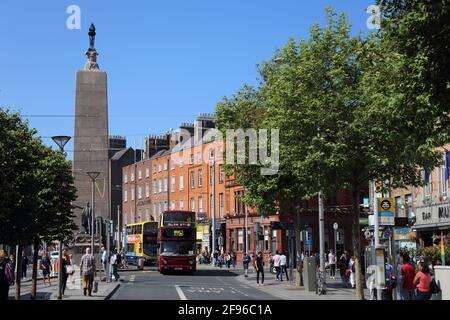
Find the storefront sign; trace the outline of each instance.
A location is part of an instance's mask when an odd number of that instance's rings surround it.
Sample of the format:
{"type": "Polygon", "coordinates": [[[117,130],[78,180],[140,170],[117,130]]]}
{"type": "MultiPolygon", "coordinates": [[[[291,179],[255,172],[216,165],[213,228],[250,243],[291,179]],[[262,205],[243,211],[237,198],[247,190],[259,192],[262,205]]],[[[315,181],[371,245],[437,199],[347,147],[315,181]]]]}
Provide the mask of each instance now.
{"type": "Polygon", "coordinates": [[[394,240],[397,241],[409,241],[415,239],[416,235],[416,234],[411,228],[405,227],[396,227],[394,233],[394,240]]]}
{"type": "Polygon", "coordinates": [[[443,204],[437,204],[426,206],[420,206],[416,207],[416,221],[415,226],[417,226],[432,224],[442,224],[446,225],[446,224],[450,225],[450,203],[443,204]]]}

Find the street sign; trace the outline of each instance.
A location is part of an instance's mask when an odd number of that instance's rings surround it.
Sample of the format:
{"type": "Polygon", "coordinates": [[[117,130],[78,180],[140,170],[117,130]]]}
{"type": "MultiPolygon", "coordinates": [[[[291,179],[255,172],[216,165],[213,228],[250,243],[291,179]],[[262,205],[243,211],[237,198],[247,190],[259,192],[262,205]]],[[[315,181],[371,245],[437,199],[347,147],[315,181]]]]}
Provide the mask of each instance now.
{"type": "Polygon", "coordinates": [[[338,224],[336,221],[333,225],[333,229],[336,230],[338,230],[338,224]]]}
{"type": "Polygon", "coordinates": [[[395,212],[394,199],[392,198],[379,198],[378,201],[378,208],[380,225],[390,226],[394,226],[395,224],[395,212]]]}
{"type": "Polygon", "coordinates": [[[398,227],[404,227],[408,226],[409,220],[408,222],[408,217],[395,217],[395,226],[398,227]]]}
{"type": "Polygon", "coordinates": [[[284,221],[279,222],[277,221],[272,221],[270,225],[271,229],[274,230],[294,230],[295,228],[293,223],[284,222],[284,221]]]}
{"type": "Polygon", "coordinates": [[[391,233],[389,229],[388,229],[384,231],[384,236],[385,238],[389,238],[391,235],[391,233]]]}
{"type": "Polygon", "coordinates": [[[381,212],[394,212],[395,208],[394,203],[394,199],[392,198],[379,198],[378,201],[378,211],[381,212]]]}
{"type": "Polygon", "coordinates": [[[362,225],[368,225],[369,223],[369,218],[367,217],[365,218],[360,218],[359,220],[359,224],[362,225]]]}

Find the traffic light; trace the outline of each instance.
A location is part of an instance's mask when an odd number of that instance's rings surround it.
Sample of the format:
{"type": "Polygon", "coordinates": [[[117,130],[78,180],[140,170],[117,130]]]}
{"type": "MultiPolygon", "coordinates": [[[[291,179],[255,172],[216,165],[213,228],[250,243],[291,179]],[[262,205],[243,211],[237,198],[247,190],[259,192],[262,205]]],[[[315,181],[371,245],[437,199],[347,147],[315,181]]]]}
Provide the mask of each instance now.
{"type": "Polygon", "coordinates": [[[339,243],[340,239],[340,233],[341,232],[337,231],[336,235],[336,239],[339,243]]]}

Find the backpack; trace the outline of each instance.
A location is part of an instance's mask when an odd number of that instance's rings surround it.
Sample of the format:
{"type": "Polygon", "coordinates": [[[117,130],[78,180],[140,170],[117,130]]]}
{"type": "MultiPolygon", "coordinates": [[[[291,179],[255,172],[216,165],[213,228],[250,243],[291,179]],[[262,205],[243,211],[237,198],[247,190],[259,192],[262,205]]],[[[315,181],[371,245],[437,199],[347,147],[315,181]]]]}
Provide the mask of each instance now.
{"type": "Polygon", "coordinates": [[[389,283],[388,288],[391,289],[395,289],[397,286],[397,278],[396,276],[392,274],[389,278],[389,283]]]}
{"type": "Polygon", "coordinates": [[[122,259],[120,254],[115,255],[117,256],[116,260],[116,264],[120,264],[121,263],[121,259],[122,259]]]}
{"type": "Polygon", "coordinates": [[[430,290],[432,294],[437,294],[441,292],[441,290],[439,286],[436,282],[434,278],[433,277],[430,283],[430,290]]]}

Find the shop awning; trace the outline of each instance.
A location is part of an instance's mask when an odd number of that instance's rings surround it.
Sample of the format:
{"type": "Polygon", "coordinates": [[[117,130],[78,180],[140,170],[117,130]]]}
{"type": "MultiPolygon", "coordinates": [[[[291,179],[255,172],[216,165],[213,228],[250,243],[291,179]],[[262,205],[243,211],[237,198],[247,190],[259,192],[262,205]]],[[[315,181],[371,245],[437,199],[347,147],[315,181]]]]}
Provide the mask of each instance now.
{"type": "Polygon", "coordinates": [[[443,229],[450,229],[450,222],[443,222],[443,223],[425,224],[419,225],[415,225],[411,227],[413,230],[417,230],[419,231],[424,230],[443,229]]]}

